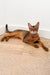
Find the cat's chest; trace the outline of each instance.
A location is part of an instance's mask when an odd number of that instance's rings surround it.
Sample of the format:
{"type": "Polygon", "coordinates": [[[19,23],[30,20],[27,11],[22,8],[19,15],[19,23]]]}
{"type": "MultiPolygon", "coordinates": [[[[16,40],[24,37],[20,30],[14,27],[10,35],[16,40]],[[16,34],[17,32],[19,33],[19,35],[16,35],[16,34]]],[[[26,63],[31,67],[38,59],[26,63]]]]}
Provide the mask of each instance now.
{"type": "Polygon", "coordinates": [[[35,38],[40,37],[37,35],[30,35],[30,38],[34,39],[35,38]]]}
{"type": "Polygon", "coordinates": [[[39,39],[39,35],[33,35],[29,34],[25,39],[29,41],[35,42],[39,39]]]}
{"type": "Polygon", "coordinates": [[[29,39],[31,39],[29,40],[35,42],[39,40],[39,35],[31,35],[29,39]]]}

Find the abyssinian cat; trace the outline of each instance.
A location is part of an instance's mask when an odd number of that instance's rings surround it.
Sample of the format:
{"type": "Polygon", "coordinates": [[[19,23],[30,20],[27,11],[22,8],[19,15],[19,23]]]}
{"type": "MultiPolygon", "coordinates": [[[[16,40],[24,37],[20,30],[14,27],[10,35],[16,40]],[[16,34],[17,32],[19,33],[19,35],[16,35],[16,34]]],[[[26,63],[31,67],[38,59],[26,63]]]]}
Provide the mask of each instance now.
{"type": "Polygon", "coordinates": [[[7,42],[8,41],[10,37],[11,38],[18,38],[22,40],[24,42],[33,46],[37,48],[39,48],[39,45],[40,43],[41,45],[44,49],[46,51],[48,51],[48,49],[43,43],[40,39],[38,32],[39,26],[39,22],[36,22],[38,23],[34,26],[33,26],[29,23],[28,22],[29,31],[23,30],[16,30],[12,32],[8,30],[8,25],[6,23],[6,32],[9,34],[4,35],[1,40],[2,42],[5,38],[7,42]],[[38,44],[38,43],[39,43],[39,44],[38,44]]]}

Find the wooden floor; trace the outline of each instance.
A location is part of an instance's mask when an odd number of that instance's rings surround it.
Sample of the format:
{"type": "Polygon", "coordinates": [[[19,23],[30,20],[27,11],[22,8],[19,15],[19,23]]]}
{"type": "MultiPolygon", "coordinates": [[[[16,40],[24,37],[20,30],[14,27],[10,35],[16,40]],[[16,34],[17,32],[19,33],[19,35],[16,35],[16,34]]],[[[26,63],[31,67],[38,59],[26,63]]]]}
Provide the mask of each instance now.
{"type": "Polygon", "coordinates": [[[49,52],[45,52],[42,47],[41,47],[37,49],[31,46],[24,43],[20,40],[16,39],[10,39],[7,43],[6,41],[2,42],[0,40],[0,75],[50,75],[50,40],[42,38],[41,39],[44,43],[49,49],[49,52]]]}

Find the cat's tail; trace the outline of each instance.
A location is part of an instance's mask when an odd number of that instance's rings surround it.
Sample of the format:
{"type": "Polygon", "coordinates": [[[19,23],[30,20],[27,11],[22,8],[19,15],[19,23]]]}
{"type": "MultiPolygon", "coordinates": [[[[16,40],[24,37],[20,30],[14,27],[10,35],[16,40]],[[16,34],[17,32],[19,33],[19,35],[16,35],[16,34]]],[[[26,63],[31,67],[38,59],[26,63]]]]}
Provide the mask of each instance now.
{"type": "Polygon", "coordinates": [[[45,46],[41,40],[39,40],[39,42],[42,46],[45,51],[49,51],[49,49],[45,46]]]}
{"type": "Polygon", "coordinates": [[[6,24],[6,33],[11,33],[8,29],[8,24],[6,24]]]}

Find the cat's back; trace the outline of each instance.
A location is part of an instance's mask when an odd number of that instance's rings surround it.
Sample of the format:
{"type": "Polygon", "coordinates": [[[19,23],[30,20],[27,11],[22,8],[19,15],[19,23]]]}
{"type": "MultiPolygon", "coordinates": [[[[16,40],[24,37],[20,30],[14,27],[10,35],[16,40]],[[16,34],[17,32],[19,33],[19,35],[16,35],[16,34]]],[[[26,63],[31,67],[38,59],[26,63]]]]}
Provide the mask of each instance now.
{"type": "Polygon", "coordinates": [[[22,34],[28,33],[30,31],[24,30],[15,30],[14,32],[22,34]]]}

